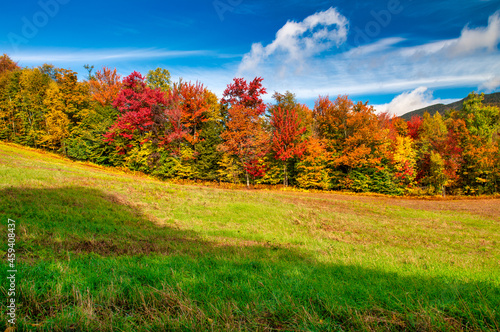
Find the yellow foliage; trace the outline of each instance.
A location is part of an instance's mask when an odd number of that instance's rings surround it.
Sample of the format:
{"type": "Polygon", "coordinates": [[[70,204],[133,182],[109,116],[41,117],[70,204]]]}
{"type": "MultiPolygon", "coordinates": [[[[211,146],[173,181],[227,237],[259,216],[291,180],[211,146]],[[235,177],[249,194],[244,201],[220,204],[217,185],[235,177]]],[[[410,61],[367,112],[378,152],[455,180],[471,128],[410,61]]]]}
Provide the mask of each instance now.
{"type": "Polygon", "coordinates": [[[67,116],[64,112],[64,104],[62,100],[63,96],[55,82],[50,82],[49,87],[46,92],[46,95],[43,103],[47,109],[47,113],[45,115],[45,122],[46,126],[45,131],[42,135],[40,144],[48,148],[56,149],[61,147],[65,138],[69,137],[69,124],[70,122],[67,116]]]}
{"type": "Polygon", "coordinates": [[[222,157],[218,164],[220,168],[218,171],[221,180],[225,182],[238,183],[240,179],[243,174],[243,169],[241,163],[233,157],[225,153],[222,157]]]}
{"type": "Polygon", "coordinates": [[[305,188],[312,188],[329,189],[330,175],[327,166],[331,158],[326,149],[326,145],[321,139],[312,138],[307,142],[305,153],[301,161],[297,166],[298,173],[296,178],[300,187],[305,188]]]}
{"type": "Polygon", "coordinates": [[[394,167],[396,171],[396,177],[400,179],[408,185],[412,183],[416,176],[416,161],[417,155],[416,151],[413,147],[413,142],[412,138],[407,136],[406,137],[398,136],[397,135],[392,156],[392,162],[394,167]]]}

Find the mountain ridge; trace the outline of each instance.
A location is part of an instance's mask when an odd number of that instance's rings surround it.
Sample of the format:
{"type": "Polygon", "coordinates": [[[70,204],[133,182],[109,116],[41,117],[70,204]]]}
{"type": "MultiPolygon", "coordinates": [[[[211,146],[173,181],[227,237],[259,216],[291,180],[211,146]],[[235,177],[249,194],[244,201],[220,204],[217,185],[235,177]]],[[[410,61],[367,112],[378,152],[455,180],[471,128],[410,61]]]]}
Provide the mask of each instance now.
{"type": "MultiPolygon", "coordinates": [[[[435,104],[403,114],[399,117],[406,121],[410,121],[413,116],[423,116],[424,113],[427,112],[433,115],[438,111],[443,117],[447,110],[453,109],[458,110],[462,108],[464,101],[469,97],[466,97],[458,101],[448,104],[435,104]]],[[[486,94],[484,96],[483,104],[487,105],[498,106],[500,107],[500,92],[494,92],[496,93],[486,94]]]]}

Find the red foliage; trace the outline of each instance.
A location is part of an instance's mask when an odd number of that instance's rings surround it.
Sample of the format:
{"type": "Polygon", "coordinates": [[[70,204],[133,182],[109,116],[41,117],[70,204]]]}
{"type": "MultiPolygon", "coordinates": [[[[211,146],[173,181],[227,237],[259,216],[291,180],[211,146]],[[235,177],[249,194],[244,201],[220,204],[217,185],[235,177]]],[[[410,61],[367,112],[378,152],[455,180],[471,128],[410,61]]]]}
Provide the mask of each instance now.
{"type": "Polygon", "coordinates": [[[408,128],[408,134],[412,139],[416,140],[419,138],[420,134],[421,126],[423,122],[423,118],[419,116],[413,116],[410,121],[407,122],[408,128]]]}
{"type": "Polygon", "coordinates": [[[153,90],[146,86],[145,79],[139,72],[134,72],[123,80],[122,88],[112,105],[119,110],[121,115],[105,135],[107,142],[111,142],[115,139],[117,135],[129,140],[132,139],[135,133],[141,133],[149,131],[153,123],[151,110],[154,105],[163,106],[167,104],[164,93],[158,89],[153,90]]]}
{"type": "Polygon", "coordinates": [[[255,111],[257,117],[265,112],[265,106],[260,95],[267,94],[266,89],[262,85],[263,78],[257,76],[254,80],[247,84],[246,80],[242,78],[233,78],[234,83],[228,85],[221,100],[221,104],[227,104],[231,107],[236,105],[240,105],[255,111]]]}
{"type": "Polygon", "coordinates": [[[266,92],[265,88],[261,84],[262,78],[256,78],[248,85],[244,79],[235,79],[233,84],[229,84],[224,93],[224,96],[221,102],[229,106],[226,125],[226,129],[221,135],[224,141],[220,149],[230,154],[237,156],[244,167],[247,174],[247,185],[248,183],[248,175],[259,176],[264,176],[264,169],[257,167],[258,162],[267,152],[269,138],[267,134],[263,129],[261,116],[265,111],[265,105],[260,96],[266,92]]]}
{"type": "MultiPolygon", "coordinates": [[[[161,145],[166,146],[176,142],[179,143],[188,135],[188,131],[182,120],[183,120],[183,113],[182,109],[180,105],[180,96],[175,89],[170,91],[167,98],[167,107],[164,111],[164,115],[166,119],[166,122],[163,128],[163,136],[161,136],[161,145]]],[[[180,154],[180,146],[178,145],[176,146],[172,146],[170,147],[173,152],[178,155],[180,154]]]]}
{"type": "Polygon", "coordinates": [[[257,159],[251,159],[251,160],[244,164],[244,166],[249,175],[250,175],[254,178],[259,178],[264,176],[267,170],[266,166],[257,159]]]}
{"type": "Polygon", "coordinates": [[[181,112],[182,122],[186,129],[186,133],[185,138],[189,143],[194,144],[199,141],[199,134],[202,123],[208,121],[207,113],[209,109],[209,104],[206,97],[208,90],[200,83],[193,84],[191,82],[187,83],[183,83],[178,86],[176,86],[172,92],[174,94],[178,94],[181,100],[181,112]]]}
{"type": "Polygon", "coordinates": [[[463,149],[460,143],[463,139],[464,136],[468,136],[469,134],[464,121],[460,119],[455,119],[448,122],[448,132],[447,136],[446,141],[443,142],[443,146],[437,147],[439,152],[443,158],[445,162],[445,168],[444,172],[447,177],[452,180],[456,180],[458,177],[457,173],[460,167],[463,162],[463,149]]]}
{"type": "Polygon", "coordinates": [[[306,128],[302,126],[301,122],[295,109],[286,110],[279,107],[272,113],[271,121],[271,125],[273,129],[273,134],[271,148],[278,159],[285,161],[296,156],[299,157],[303,154],[305,147],[301,140],[301,135],[305,132],[306,128]]]}

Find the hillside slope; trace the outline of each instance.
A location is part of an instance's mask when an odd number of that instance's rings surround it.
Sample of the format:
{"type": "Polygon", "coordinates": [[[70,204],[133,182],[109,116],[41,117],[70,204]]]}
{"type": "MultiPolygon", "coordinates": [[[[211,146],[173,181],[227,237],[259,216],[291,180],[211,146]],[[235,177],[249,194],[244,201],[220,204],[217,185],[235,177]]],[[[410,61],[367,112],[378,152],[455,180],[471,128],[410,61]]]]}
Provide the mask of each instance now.
{"type": "MultiPolygon", "coordinates": [[[[412,116],[423,116],[424,113],[427,112],[433,115],[437,112],[444,116],[446,111],[452,109],[458,110],[461,109],[466,98],[461,100],[447,105],[441,104],[437,104],[433,105],[420,109],[409,112],[401,116],[401,118],[407,121],[411,120],[412,116]]],[[[485,94],[483,104],[487,105],[500,106],[500,92],[496,92],[498,93],[485,94]]]]}
{"type": "MultiPolygon", "coordinates": [[[[182,186],[163,182],[141,175],[70,161],[59,156],[0,142],[0,218],[6,225],[8,218],[15,220],[17,330],[58,331],[327,331],[336,330],[359,331],[415,330],[430,331],[473,330],[495,331],[500,325],[500,276],[497,271],[500,258],[500,201],[491,199],[463,200],[416,200],[328,193],[305,193],[285,191],[227,190],[198,186],[182,186]]],[[[1,251],[0,278],[6,279],[10,270],[5,251],[1,251]]],[[[0,331],[7,329],[7,307],[1,306],[0,331]]],[[[0,236],[7,243],[7,227],[1,227],[0,236]]],[[[7,294],[7,283],[0,283],[0,294],[7,294]]]]}

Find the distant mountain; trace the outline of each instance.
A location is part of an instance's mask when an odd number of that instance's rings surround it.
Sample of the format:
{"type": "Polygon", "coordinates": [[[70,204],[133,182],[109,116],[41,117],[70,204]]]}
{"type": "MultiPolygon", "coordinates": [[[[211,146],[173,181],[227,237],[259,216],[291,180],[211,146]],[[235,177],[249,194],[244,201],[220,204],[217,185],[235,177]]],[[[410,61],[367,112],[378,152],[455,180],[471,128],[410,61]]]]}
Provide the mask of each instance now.
{"type": "MultiPolygon", "coordinates": [[[[467,99],[465,98],[461,100],[447,105],[441,104],[437,104],[433,105],[420,109],[412,111],[401,116],[401,118],[407,121],[411,120],[413,116],[423,116],[425,112],[427,112],[432,115],[433,115],[437,112],[444,116],[445,112],[450,109],[460,110],[463,106],[463,102],[467,99]]],[[[489,94],[485,94],[483,104],[487,105],[500,106],[500,92],[489,94]]]]}

